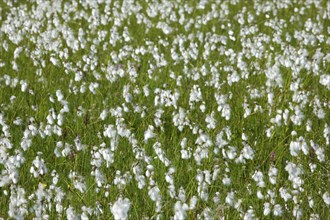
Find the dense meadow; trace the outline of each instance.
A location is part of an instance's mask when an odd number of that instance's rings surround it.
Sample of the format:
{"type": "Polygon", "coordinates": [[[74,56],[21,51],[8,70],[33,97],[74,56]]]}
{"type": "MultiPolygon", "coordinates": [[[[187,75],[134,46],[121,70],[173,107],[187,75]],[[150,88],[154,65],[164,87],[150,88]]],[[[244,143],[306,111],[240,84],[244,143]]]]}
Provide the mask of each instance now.
{"type": "Polygon", "coordinates": [[[94,0],[36,0],[22,1],[0,0],[0,219],[236,219],[330,219],[330,2],[323,0],[277,0],[269,1],[209,0],[193,1],[171,0],[94,0]]]}

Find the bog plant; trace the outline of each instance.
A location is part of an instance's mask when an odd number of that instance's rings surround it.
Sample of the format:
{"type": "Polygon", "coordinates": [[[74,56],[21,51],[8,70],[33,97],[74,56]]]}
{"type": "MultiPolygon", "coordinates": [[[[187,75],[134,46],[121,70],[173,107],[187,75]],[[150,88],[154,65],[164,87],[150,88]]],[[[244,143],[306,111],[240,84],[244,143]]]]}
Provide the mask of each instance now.
{"type": "Polygon", "coordinates": [[[325,1],[177,1],[100,0],[96,1],[52,1],[40,0],[20,1],[2,0],[0,6],[0,218],[9,219],[254,219],[330,219],[330,2],[325,1]]]}

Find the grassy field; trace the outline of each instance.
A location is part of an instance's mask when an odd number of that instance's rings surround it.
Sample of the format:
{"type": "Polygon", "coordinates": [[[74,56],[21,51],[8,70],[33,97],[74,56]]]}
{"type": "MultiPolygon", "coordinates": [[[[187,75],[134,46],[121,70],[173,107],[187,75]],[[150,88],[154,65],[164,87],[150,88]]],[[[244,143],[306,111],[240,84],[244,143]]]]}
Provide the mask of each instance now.
{"type": "Polygon", "coordinates": [[[0,216],[4,219],[321,219],[330,219],[330,3],[326,1],[178,1],[138,1],[134,0],[62,1],[21,1],[1,0],[0,6],[0,216]]]}

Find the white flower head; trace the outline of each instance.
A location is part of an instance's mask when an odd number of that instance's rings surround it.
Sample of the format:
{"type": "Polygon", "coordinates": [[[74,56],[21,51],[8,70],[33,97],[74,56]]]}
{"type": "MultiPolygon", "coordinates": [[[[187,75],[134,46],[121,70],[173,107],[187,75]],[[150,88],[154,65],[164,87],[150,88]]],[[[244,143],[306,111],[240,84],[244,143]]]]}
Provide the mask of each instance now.
{"type": "Polygon", "coordinates": [[[130,202],[128,198],[122,199],[120,196],[119,198],[110,208],[111,212],[116,220],[123,220],[128,218],[128,212],[130,208],[131,203],[130,202]]]}
{"type": "Polygon", "coordinates": [[[264,204],[264,213],[263,211],[264,216],[265,216],[269,215],[271,211],[270,205],[271,204],[267,202],[265,203],[264,204]]]}
{"type": "Polygon", "coordinates": [[[325,192],[322,197],[323,199],[327,206],[328,205],[329,207],[330,203],[330,196],[329,192],[325,192]]]}
{"type": "Polygon", "coordinates": [[[282,209],[281,205],[277,204],[274,206],[273,214],[274,212],[274,216],[281,216],[283,212],[282,209]]]}
{"type": "Polygon", "coordinates": [[[150,139],[156,136],[156,134],[152,131],[154,131],[154,127],[151,125],[149,125],[148,129],[145,131],[144,136],[144,142],[147,143],[149,139],[150,139]]]}
{"type": "Polygon", "coordinates": [[[181,220],[186,219],[187,215],[186,211],[189,210],[189,206],[185,203],[180,202],[182,201],[177,201],[175,204],[174,209],[175,213],[174,218],[176,220],[181,220]]]}

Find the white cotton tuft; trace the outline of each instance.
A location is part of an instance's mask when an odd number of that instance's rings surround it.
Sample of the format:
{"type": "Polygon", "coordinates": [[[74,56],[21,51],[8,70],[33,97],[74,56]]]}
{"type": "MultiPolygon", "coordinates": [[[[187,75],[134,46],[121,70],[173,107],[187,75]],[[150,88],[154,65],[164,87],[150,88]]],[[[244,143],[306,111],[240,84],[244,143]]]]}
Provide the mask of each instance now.
{"type": "Polygon", "coordinates": [[[326,205],[330,205],[330,196],[329,192],[325,192],[327,193],[324,193],[322,197],[324,201],[326,204],[326,205]]]}
{"type": "Polygon", "coordinates": [[[115,220],[123,220],[128,218],[128,212],[130,208],[131,203],[130,202],[128,198],[123,199],[120,197],[110,208],[111,212],[113,215],[115,220]]]}
{"type": "Polygon", "coordinates": [[[148,128],[144,133],[144,142],[147,143],[149,139],[150,139],[156,136],[156,134],[152,131],[154,131],[154,127],[151,125],[150,124],[148,128]]]}
{"type": "Polygon", "coordinates": [[[161,199],[160,191],[158,187],[156,186],[152,188],[151,188],[148,193],[149,196],[152,201],[156,201],[161,199]]]}
{"type": "Polygon", "coordinates": [[[264,203],[264,213],[263,211],[264,216],[265,216],[269,215],[271,211],[270,207],[270,203],[266,202],[268,203],[264,203]]]}
{"type": "Polygon", "coordinates": [[[330,74],[326,75],[328,74],[324,74],[320,76],[320,81],[319,79],[320,84],[321,84],[327,87],[328,90],[330,90],[330,74]]]}
{"type": "Polygon", "coordinates": [[[274,208],[273,212],[274,216],[281,216],[283,212],[282,209],[281,205],[277,204],[274,206],[274,208]]]}
{"type": "Polygon", "coordinates": [[[186,219],[187,215],[187,210],[189,210],[189,206],[185,203],[180,202],[182,201],[177,201],[175,204],[174,209],[175,213],[174,218],[174,220],[182,220],[186,219]]]}

